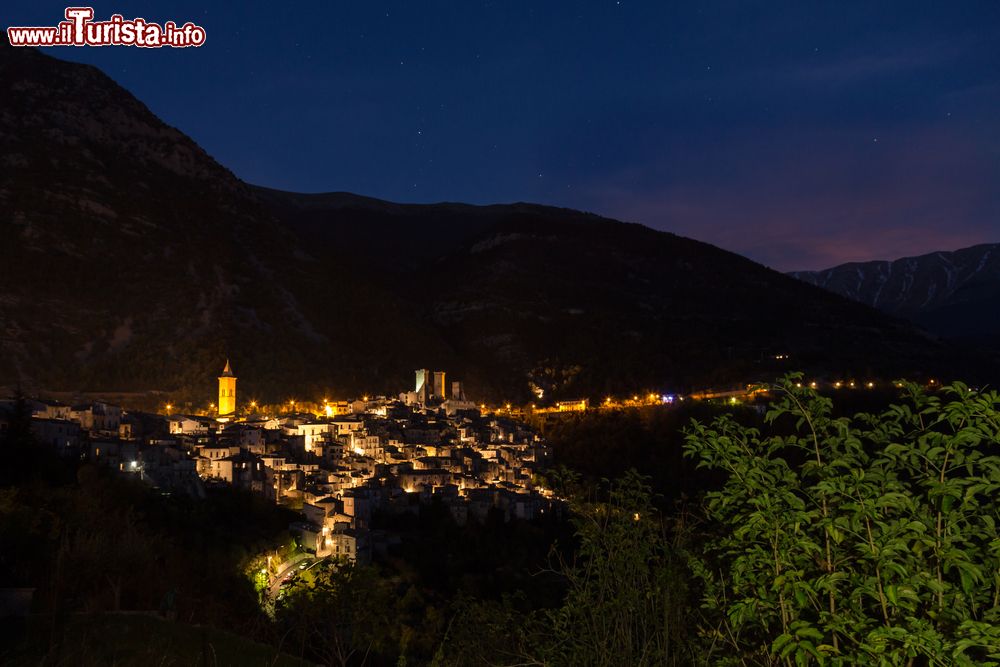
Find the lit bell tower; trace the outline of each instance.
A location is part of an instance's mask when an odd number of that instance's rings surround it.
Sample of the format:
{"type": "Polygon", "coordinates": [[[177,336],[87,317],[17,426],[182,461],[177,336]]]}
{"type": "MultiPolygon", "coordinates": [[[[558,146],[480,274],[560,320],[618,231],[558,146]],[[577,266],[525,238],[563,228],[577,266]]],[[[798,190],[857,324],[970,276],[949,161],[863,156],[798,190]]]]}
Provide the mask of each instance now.
{"type": "Polygon", "coordinates": [[[236,409],[236,384],[237,378],[233,373],[230,364],[228,359],[222,373],[218,378],[219,395],[218,398],[218,414],[220,418],[234,416],[236,409]]]}

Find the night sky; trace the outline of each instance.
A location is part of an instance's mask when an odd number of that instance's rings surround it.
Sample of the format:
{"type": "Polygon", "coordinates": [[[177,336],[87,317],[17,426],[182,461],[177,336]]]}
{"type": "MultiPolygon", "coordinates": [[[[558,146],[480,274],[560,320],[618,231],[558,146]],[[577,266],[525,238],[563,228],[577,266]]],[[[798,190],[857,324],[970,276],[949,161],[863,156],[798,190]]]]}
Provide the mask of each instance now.
{"type": "MultiPolygon", "coordinates": [[[[664,0],[314,2],[161,3],[118,1],[94,5],[98,20],[115,13],[156,21],[194,22],[207,28],[207,45],[197,49],[51,48],[48,54],[97,65],[243,179],[254,184],[305,192],[343,190],[403,202],[464,201],[474,203],[532,201],[588,210],[711,242],[782,270],[825,267],[846,261],[891,258],[1000,240],[1000,2],[931,2],[668,2],[664,0]]],[[[4,4],[3,25],[56,25],[66,4],[35,0],[4,4]]]]}

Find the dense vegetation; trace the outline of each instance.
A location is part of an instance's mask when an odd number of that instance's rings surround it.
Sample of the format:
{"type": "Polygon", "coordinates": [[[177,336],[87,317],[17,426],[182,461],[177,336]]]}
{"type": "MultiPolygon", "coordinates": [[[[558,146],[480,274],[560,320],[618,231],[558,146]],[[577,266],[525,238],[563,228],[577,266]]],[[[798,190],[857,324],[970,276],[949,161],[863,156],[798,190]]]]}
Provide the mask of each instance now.
{"type": "Polygon", "coordinates": [[[1000,487],[1000,396],[995,392],[979,393],[958,382],[934,396],[911,384],[904,389],[904,401],[879,414],[833,419],[830,400],[784,383],[783,394],[766,416],[769,423],[794,420],[795,428],[789,436],[766,436],[722,416],[710,425],[694,424],[688,433],[686,451],[703,466],[726,471],[725,487],[707,494],[705,513],[713,528],[690,563],[703,588],[704,625],[721,664],[772,663],[855,665],[938,663],[970,665],[1000,660],[1000,548],[998,491],[1000,487]]]}
{"type": "MultiPolygon", "coordinates": [[[[561,465],[549,472],[549,484],[572,496],[569,520],[455,525],[443,507],[428,504],[415,515],[377,517],[380,524],[403,536],[401,546],[372,566],[323,566],[288,590],[271,617],[261,612],[244,571],[249,553],[282,542],[281,516],[239,495],[214,498],[197,507],[175,498],[152,497],[145,489],[84,467],[66,476],[66,466],[34,452],[33,477],[13,479],[5,469],[0,508],[2,583],[44,582],[35,603],[51,633],[34,633],[33,654],[57,663],[72,635],[64,612],[160,608],[165,589],[176,586],[178,618],[250,635],[293,658],[333,665],[718,665],[974,665],[1000,662],[1000,536],[997,531],[1000,478],[1000,395],[956,384],[933,393],[908,384],[893,403],[855,414],[789,378],[775,387],[767,411],[700,408],[684,413],[633,411],[569,420],[548,430],[561,465]],[[681,494],[672,487],[700,474],[681,494]],[[600,479],[603,464],[615,479],[600,479]]],[[[8,433],[3,447],[33,447],[8,433]]]]}

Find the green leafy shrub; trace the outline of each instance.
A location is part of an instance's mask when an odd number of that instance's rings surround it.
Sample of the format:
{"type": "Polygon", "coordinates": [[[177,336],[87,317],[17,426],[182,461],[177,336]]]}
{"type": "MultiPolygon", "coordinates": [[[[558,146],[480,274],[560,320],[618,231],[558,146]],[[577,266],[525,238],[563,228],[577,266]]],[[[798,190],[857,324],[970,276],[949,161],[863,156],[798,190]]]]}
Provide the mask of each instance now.
{"type": "Polygon", "coordinates": [[[799,377],[791,374],[772,390],[777,394],[766,418],[771,436],[722,416],[707,425],[694,421],[687,431],[685,453],[704,467],[726,473],[722,489],[706,494],[706,514],[711,526],[703,547],[690,555],[690,567],[703,588],[705,658],[713,664],[934,665],[994,664],[1000,662],[1000,515],[1000,396],[994,391],[976,391],[958,382],[932,395],[912,383],[903,386],[903,401],[876,415],[833,418],[831,399],[795,385],[799,377]]]}

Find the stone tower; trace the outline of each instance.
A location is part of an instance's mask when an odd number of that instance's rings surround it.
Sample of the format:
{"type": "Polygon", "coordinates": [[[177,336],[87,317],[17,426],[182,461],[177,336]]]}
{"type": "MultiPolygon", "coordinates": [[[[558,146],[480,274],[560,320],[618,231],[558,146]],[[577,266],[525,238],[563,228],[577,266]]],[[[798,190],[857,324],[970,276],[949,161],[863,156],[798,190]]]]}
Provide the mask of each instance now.
{"type": "Polygon", "coordinates": [[[218,413],[219,417],[229,417],[234,415],[236,410],[236,383],[237,379],[232,370],[228,359],[222,373],[218,378],[219,385],[218,408],[218,413]]]}

